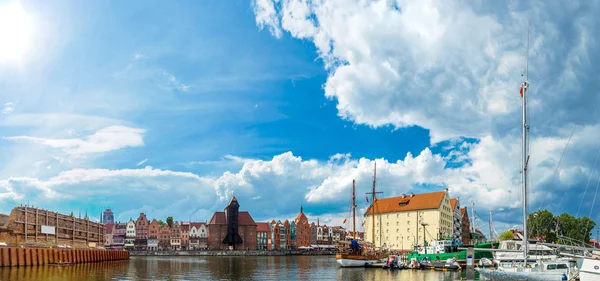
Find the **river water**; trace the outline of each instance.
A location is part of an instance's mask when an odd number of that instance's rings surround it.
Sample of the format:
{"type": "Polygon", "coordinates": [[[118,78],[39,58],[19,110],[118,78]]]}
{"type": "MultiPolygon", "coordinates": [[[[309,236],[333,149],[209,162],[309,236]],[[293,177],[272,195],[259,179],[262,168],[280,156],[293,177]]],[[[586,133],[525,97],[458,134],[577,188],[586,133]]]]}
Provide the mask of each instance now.
{"type": "Polygon", "coordinates": [[[270,256],[268,257],[132,257],[127,261],[117,261],[82,264],[67,267],[43,266],[0,268],[0,280],[23,281],[41,280],[56,281],[67,281],[134,280],[166,280],[170,281],[181,280],[334,280],[346,281],[383,280],[406,281],[412,280],[427,281],[443,281],[458,280],[462,273],[428,271],[406,270],[401,271],[395,270],[390,271],[377,268],[339,268],[333,256],[270,256]]]}

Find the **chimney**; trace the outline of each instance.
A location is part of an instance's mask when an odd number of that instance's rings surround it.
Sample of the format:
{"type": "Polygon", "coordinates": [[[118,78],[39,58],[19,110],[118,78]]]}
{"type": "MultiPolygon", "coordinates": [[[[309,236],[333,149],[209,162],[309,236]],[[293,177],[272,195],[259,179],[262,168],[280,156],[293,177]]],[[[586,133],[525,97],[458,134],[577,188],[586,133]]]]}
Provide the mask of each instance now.
{"type": "Polygon", "coordinates": [[[415,195],[411,192],[410,195],[411,198],[415,195]]]}
{"type": "Polygon", "coordinates": [[[445,188],[445,192],[448,193],[449,189],[450,188],[445,188]]]}
{"type": "Polygon", "coordinates": [[[402,197],[402,198],[406,198],[404,197],[406,196],[403,192],[402,197]]]}

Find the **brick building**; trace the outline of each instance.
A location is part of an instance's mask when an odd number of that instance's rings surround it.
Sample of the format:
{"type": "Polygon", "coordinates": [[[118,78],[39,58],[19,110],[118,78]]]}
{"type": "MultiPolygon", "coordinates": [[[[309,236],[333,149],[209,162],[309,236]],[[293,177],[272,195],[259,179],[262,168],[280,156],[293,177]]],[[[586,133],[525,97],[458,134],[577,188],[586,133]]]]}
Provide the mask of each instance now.
{"type": "Polygon", "coordinates": [[[211,249],[257,249],[257,240],[256,236],[257,225],[248,212],[243,211],[239,211],[239,204],[236,198],[233,197],[223,212],[215,212],[208,224],[208,231],[209,235],[208,246],[211,249]]]}
{"type": "Polygon", "coordinates": [[[269,223],[261,222],[257,222],[257,250],[271,250],[271,246],[269,244],[271,234],[270,231],[269,223]]]}
{"type": "Polygon", "coordinates": [[[169,224],[163,224],[160,228],[160,232],[158,240],[158,245],[159,249],[169,249],[170,247],[170,241],[172,233],[171,232],[171,228],[167,225],[169,224]]]}
{"type": "Polygon", "coordinates": [[[160,226],[157,221],[156,219],[153,219],[148,228],[148,232],[147,249],[152,250],[157,250],[159,241],[158,239],[160,234],[160,226]]]}
{"type": "Polygon", "coordinates": [[[461,240],[463,244],[468,245],[472,244],[471,237],[471,229],[467,208],[465,207],[460,209],[461,217],[461,231],[462,235],[461,236],[461,240]]]}
{"type": "Polygon", "coordinates": [[[297,216],[294,221],[295,223],[296,233],[295,245],[298,247],[309,247],[311,244],[311,227],[309,223],[307,218],[303,212],[303,209],[301,205],[300,212],[297,216]]]}

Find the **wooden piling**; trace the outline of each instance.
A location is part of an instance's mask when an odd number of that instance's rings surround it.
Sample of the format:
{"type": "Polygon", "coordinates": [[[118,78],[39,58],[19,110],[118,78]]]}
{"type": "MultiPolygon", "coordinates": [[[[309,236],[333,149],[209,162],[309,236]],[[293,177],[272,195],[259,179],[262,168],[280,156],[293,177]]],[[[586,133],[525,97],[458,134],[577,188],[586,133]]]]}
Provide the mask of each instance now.
{"type": "Polygon", "coordinates": [[[38,263],[36,262],[38,261],[37,254],[37,249],[33,248],[35,249],[30,249],[30,256],[31,260],[30,265],[35,266],[37,266],[38,263]]]}

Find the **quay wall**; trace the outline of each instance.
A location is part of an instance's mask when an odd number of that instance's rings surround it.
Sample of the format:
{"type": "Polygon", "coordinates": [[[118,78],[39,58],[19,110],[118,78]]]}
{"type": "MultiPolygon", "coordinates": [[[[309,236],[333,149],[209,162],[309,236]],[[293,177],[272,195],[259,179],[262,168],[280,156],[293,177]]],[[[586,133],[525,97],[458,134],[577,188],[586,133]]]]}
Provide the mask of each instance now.
{"type": "Polygon", "coordinates": [[[267,251],[251,250],[247,251],[243,250],[229,251],[213,251],[172,251],[168,250],[166,251],[129,251],[130,256],[281,256],[304,255],[335,255],[336,251],[335,250],[327,251],[305,251],[299,250],[277,251],[267,251]]]}
{"type": "Polygon", "coordinates": [[[105,261],[124,260],[129,259],[129,253],[124,250],[101,250],[79,249],[67,249],[45,248],[27,248],[5,247],[0,247],[0,267],[19,266],[26,266],[49,265],[60,263],[70,263],[74,264],[96,262],[105,261]]]}

